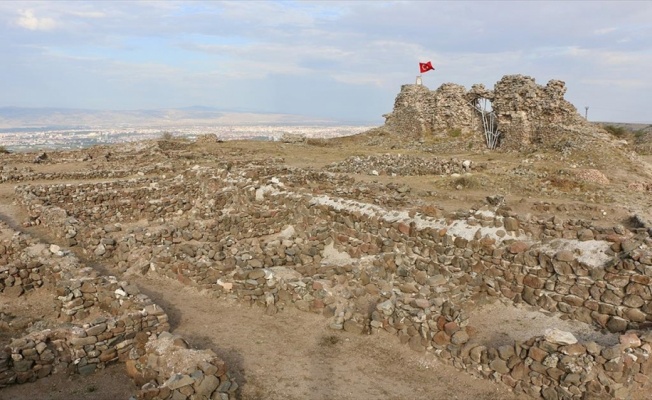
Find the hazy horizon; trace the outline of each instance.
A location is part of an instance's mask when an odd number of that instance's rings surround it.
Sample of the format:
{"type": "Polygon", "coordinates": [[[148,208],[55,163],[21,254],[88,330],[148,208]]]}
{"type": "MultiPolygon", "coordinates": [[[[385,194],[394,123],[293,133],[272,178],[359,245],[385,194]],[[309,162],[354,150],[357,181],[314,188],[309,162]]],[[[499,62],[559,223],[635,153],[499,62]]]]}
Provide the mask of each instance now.
{"type": "Polygon", "coordinates": [[[449,81],[469,87],[478,82],[490,88],[505,74],[531,75],[542,86],[551,78],[566,81],[566,97],[583,116],[587,105],[589,120],[640,123],[651,122],[645,107],[652,82],[647,68],[652,62],[652,2],[604,2],[588,1],[566,2],[415,1],[393,2],[342,1],[334,2],[268,1],[149,1],[145,2],[67,1],[0,1],[0,48],[6,61],[0,64],[0,73],[4,78],[0,101],[2,107],[57,108],[114,111],[177,109],[198,106],[247,112],[300,115],[343,121],[382,122],[382,115],[391,111],[401,85],[414,83],[419,61],[431,61],[436,69],[423,75],[424,84],[432,90],[449,81]]]}

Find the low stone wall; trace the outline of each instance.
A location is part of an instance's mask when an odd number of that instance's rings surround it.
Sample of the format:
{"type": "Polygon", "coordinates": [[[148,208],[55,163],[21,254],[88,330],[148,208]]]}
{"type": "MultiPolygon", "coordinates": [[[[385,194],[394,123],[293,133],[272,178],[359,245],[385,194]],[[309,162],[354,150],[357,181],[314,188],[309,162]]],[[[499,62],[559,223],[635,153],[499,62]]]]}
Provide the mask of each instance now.
{"type": "Polygon", "coordinates": [[[61,332],[43,331],[42,332],[34,333],[12,340],[0,355],[0,387],[4,387],[12,384],[19,383],[32,382],[40,378],[46,377],[52,373],[56,365],[62,365],[62,359],[67,358],[61,356],[67,348],[61,332]]]}
{"type": "MultiPolygon", "coordinates": [[[[56,372],[78,373],[85,376],[115,361],[127,362],[144,355],[142,344],[149,338],[168,332],[170,328],[165,311],[140,292],[137,287],[126,282],[119,282],[113,277],[98,276],[96,271],[88,267],[81,267],[77,259],[55,245],[48,246],[24,234],[14,234],[11,238],[0,241],[1,256],[6,265],[1,268],[2,296],[17,297],[34,290],[50,290],[53,294],[53,305],[59,321],[58,328],[32,332],[9,340],[0,356],[0,387],[18,383],[32,382],[56,372]]],[[[208,369],[206,384],[195,372],[192,382],[198,388],[195,393],[205,393],[208,387],[222,399],[232,398],[237,386],[227,375],[225,364],[213,354],[200,366],[208,369]],[[217,381],[218,385],[212,389],[212,384],[217,381]]],[[[161,385],[171,389],[169,398],[159,394],[159,398],[186,399],[191,397],[179,397],[190,390],[177,382],[175,387],[172,383],[161,385]]],[[[153,384],[146,382],[148,387],[142,391],[143,398],[151,399],[153,384]]],[[[10,230],[5,224],[0,223],[0,230],[10,230]]],[[[49,326],[56,324],[54,320],[43,323],[49,326]]],[[[165,371],[151,378],[160,379],[165,371]]],[[[58,215],[62,213],[46,213],[45,215],[58,215]]],[[[177,376],[166,376],[166,380],[177,376]]]]}
{"type": "MultiPolygon", "coordinates": [[[[204,169],[184,172],[184,182],[196,201],[181,213],[173,210],[145,225],[124,227],[90,225],[79,244],[97,257],[112,260],[123,270],[140,273],[157,273],[213,292],[265,307],[270,315],[289,305],[330,317],[331,327],[359,333],[386,330],[417,351],[429,350],[459,368],[510,385],[514,390],[546,398],[622,398],[630,387],[647,379],[650,345],[646,331],[652,319],[649,280],[652,275],[652,253],[646,232],[631,232],[621,227],[603,228],[592,226],[591,221],[525,218],[502,208],[477,210],[433,218],[411,211],[393,211],[371,204],[324,195],[311,195],[287,190],[282,177],[256,183],[256,170],[248,170],[246,178],[234,171],[204,169]],[[468,315],[477,306],[496,298],[515,303],[522,302],[618,333],[628,332],[619,348],[604,348],[594,343],[562,344],[540,337],[497,348],[473,341],[473,327],[468,325],[468,315]],[[198,182],[217,191],[195,189],[198,182]]],[[[71,205],[70,192],[82,197],[87,190],[97,199],[106,199],[107,188],[97,184],[68,189],[19,187],[17,194],[28,208],[44,204],[41,193],[47,192],[51,204],[71,205]]],[[[109,200],[96,200],[110,211],[112,198],[139,202],[127,182],[119,191],[112,187],[109,200]]],[[[79,205],[72,205],[68,214],[77,215],[79,205]]],[[[109,215],[121,216],[122,208],[109,215]]],[[[41,223],[50,224],[46,216],[41,223]]]]}
{"type": "Polygon", "coordinates": [[[587,399],[628,398],[630,386],[648,381],[652,365],[651,353],[652,347],[650,333],[641,335],[633,332],[620,336],[620,343],[612,346],[602,346],[594,342],[579,343],[572,335],[565,332],[551,330],[544,336],[533,338],[527,341],[498,347],[486,346],[468,339],[468,329],[461,329],[449,323],[435,336],[435,353],[457,367],[473,375],[502,382],[513,388],[517,392],[523,392],[535,398],[554,399],[587,399]]]}
{"type": "Polygon", "coordinates": [[[471,169],[471,162],[467,160],[459,160],[455,159],[447,160],[440,160],[436,158],[425,159],[417,156],[396,154],[386,154],[382,155],[360,156],[350,157],[343,161],[327,165],[326,169],[333,172],[340,172],[379,175],[417,176],[426,175],[438,175],[469,172],[471,169]]]}
{"type": "Polygon", "coordinates": [[[0,168],[0,183],[11,182],[24,182],[42,180],[80,180],[103,179],[115,179],[128,177],[138,174],[142,175],[151,174],[169,173],[173,171],[172,166],[158,165],[142,167],[135,169],[117,169],[113,170],[101,169],[88,171],[60,172],[45,173],[41,172],[35,172],[29,168],[13,169],[0,168]]]}

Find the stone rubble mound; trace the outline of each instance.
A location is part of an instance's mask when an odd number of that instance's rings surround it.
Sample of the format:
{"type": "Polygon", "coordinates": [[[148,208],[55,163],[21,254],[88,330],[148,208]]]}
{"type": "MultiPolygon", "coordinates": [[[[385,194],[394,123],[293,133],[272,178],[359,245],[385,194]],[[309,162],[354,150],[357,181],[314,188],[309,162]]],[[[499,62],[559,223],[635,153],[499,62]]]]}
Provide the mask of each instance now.
{"type": "Polygon", "coordinates": [[[138,395],[138,399],[203,399],[228,400],[234,396],[238,387],[237,383],[228,375],[226,364],[210,350],[199,350],[189,349],[187,344],[183,338],[165,331],[137,342],[132,352],[136,353],[137,358],[132,358],[126,362],[127,372],[142,389],[138,395]]]}
{"type": "Polygon", "coordinates": [[[440,160],[436,158],[427,159],[417,156],[401,154],[385,154],[381,155],[357,156],[350,157],[343,161],[330,164],[325,168],[332,172],[400,176],[443,175],[449,175],[455,173],[459,174],[471,171],[471,164],[469,160],[461,161],[456,159],[446,160],[440,160]]]}

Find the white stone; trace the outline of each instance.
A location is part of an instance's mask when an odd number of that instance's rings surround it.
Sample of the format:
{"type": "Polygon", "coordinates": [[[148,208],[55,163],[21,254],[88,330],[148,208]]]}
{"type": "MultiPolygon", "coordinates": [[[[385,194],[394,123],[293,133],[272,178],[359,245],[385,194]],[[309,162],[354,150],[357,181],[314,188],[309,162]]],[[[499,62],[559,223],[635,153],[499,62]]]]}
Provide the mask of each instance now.
{"type": "Polygon", "coordinates": [[[106,249],[104,245],[103,244],[99,244],[96,248],[94,252],[95,255],[100,256],[105,254],[106,253],[106,249]]]}
{"type": "Polygon", "coordinates": [[[544,339],[549,342],[562,345],[569,345],[577,343],[578,341],[572,333],[564,331],[555,328],[545,329],[544,335],[544,339]]]}
{"type": "Polygon", "coordinates": [[[56,254],[60,252],[60,246],[59,246],[55,244],[51,244],[49,248],[49,249],[51,253],[56,254]]]}
{"type": "Polygon", "coordinates": [[[230,292],[231,291],[233,287],[233,283],[229,282],[222,282],[221,279],[218,279],[216,283],[222,287],[226,292],[230,292]]]}

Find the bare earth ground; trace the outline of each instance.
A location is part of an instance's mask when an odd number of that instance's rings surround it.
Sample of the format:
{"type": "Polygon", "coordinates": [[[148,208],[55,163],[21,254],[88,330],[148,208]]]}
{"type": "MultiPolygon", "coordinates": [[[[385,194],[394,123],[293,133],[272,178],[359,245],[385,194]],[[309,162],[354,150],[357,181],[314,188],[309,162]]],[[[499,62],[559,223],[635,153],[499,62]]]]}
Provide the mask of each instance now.
{"type": "MultiPolygon", "coordinates": [[[[413,352],[388,335],[359,336],[329,329],[325,318],[289,308],[272,317],[266,316],[262,310],[219,299],[172,281],[148,277],[136,281],[141,290],[164,308],[170,317],[173,332],[183,335],[193,347],[211,349],[224,358],[240,386],[239,395],[242,400],[273,399],[478,399],[527,399],[510,393],[506,386],[472,377],[438,361],[433,355],[413,352]]],[[[641,180],[650,182],[651,177],[643,172],[639,175],[602,170],[613,182],[606,187],[585,186],[580,182],[570,182],[542,195],[540,191],[545,179],[517,178],[506,173],[522,164],[524,156],[517,154],[488,154],[482,153],[456,155],[489,164],[488,170],[474,174],[477,183],[458,190],[450,177],[403,177],[356,175],[355,179],[362,182],[401,183],[411,186],[413,195],[446,211],[468,208],[495,193],[504,194],[513,210],[522,213],[538,213],[537,205],[541,200],[556,204],[582,204],[586,206],[567,211],[551,209],[547,215],[589,219],[608,225],[625,224],[632,208],[643,209],[652,207],[649,193],[627,192],[626,184],[641,180]]],[[[55,375],[30,384],[18,385],[0,390],[0,400],[41,399],[54,400],[75,399],[127,399],[136,389],[118,364],[87,377],[55,375]]],[[[228,142],[203,150],[217,160],[225,154],[241,154],[240,160],[283,157],[287,166],[319,168],[352,155],[400,152],[389,147],[376,148],[365,145],[364,139],[349,139],[332,145],[316,146],[253,142],[228,142]]],[[[552,323],[566,324],[536,310],[522,309],[495,303],[476,311],[471,320],[487,341],[500,342],[504,335],[516,332],[525,339],[538,334],[552,323]]],[[[0,184],[0,217],[16,226],[26,218],[24,211],[12,204],[14,183],[0,184]]],[[[71,162],[49,165],[21,164],[37,171],[50,172],[84,171],[89,167],[85,163],[71,162]]],[[[557,168],[569,168],[569,163],[557,160],[554,154],[531,166],[534,171],[553,171],[557,168]]],[[[32,227],[25,230],[47,241],[56,242],[44,227],[32,227]]],[[[589,330],[584,334],[603,341],[614,340],[589,330]]],[[[211,159],[194,160],[186,156],[192,164],[213,165],[211,159]]],[[[111,266],[98,266],[103,272],[111,270],[111,266]]],[[[431,156],[414,150],[403,150],[410,153],[431,156]]],[[[452,154],[438,154],[442,158],[451,158],[452,154]]]]}

